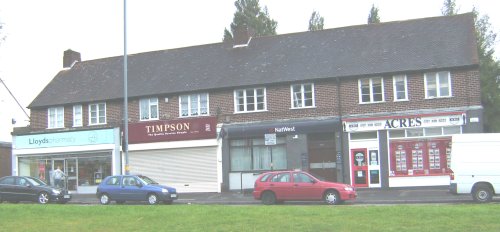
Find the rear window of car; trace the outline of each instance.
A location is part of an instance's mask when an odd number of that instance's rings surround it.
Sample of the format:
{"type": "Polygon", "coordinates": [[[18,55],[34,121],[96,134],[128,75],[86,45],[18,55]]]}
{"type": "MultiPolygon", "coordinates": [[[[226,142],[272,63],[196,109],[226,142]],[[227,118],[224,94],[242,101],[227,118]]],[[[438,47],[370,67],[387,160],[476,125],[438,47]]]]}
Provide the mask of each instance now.
{"type": "Polygon", "coordinates": [[[0,184],[4,184],[13,185],[14,183],[14,177],[7,177],[5,178],[1,180],[0,179],[0,184]]]}
{"type": "Polygon", "coordinates": [[[271,182],[289,182],[290,180],[290,173],[280,173],[272,177],[271,182]]]}

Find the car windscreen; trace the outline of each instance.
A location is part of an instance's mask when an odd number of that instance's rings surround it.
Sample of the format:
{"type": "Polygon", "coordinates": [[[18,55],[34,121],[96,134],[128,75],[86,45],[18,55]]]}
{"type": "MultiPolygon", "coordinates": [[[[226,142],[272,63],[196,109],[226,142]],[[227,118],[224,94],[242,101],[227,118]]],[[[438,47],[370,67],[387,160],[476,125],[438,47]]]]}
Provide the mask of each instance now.
{"type": "Polygon", "coordinates": [[[139,180],[140,179],[147,184],[158,184],[157,182],[146,176],[138,176],[139,180]]]}
{"type": "Polygon", "coordinates": [[[34,186],[48,185],[46,183],[39,179],[30,177],[25,178],[34,186]]]}

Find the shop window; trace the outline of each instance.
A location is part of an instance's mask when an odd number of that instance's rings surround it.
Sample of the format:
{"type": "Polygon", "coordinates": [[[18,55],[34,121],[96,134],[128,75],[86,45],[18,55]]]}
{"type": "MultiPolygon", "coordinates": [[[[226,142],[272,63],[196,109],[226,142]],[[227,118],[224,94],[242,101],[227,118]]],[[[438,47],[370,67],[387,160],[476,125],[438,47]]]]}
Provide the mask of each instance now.
{"type": "Polygon", "coordinates": [[[264,139],[253,139],[231,140],[230,143],[230,155],[231,171],[245,171],[266,170],[285,169],[287,168],[286,149],[286,142],[284,137],[278,137],[276,145],[269,146],[264,144],[264,139]]]}
{"type": "Polygon", "coordinates": [[[378,138],[378,134],[377,131],[372,131],[370,132],[364,132],[354,133],[350,133],[350,140],[363,140],[372,139],[376,139],[378,138]]]}
{"type": "Polygon", "coordinates": [[[442,135],[442,127],[437,127],[433,128],[425,128],[424,130],[425,132],[425,136],[433,136],[442,135]]]}
{"type": "Polygon", "coordinates": [[[443,127],[443,134],[448,135],[456,134],[460,134],[462,133],[461,130],[461,126],[453,126],[451,127],[443,127]]]}
{"type": "Polygon", "coordinates": [[[407,137],[420,137],[424,135],[423,130],[423,128],[416,128],[414,129],[408,129],[406,130],[407,134],[407,137]]]}
{"type": "Polygon", "coordinates": [[[292,104],[292,108],[302,108],[313,107],[315,106],[314,95],[314,84],[310,83],[312,84],[304,84],[292,85],[291,88],[292,104]]]}
{"type": "Polygon", "coordinates": [[[449,163],[451,151],[450,145],[451,143],[451,138],[437,138],[433,139],[398,140],[390,141],[390,176],[415,176],[438,175],[448,175],[451,171],[449,168],[449,163]]]}
{"type": "Polygon", "coordinates": [[[405,137],[405,131],[404,129],[402,130],[393,130],[389,131],[389,138],[400,138],[405,137]]]}

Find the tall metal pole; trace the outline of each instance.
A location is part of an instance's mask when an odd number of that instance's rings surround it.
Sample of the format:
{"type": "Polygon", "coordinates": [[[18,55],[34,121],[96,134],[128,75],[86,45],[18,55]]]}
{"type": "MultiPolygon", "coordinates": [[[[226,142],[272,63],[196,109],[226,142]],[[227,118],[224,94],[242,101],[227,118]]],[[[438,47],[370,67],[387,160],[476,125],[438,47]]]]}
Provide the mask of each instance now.
{"type": "Polygon", "coordinates": [[[124,0],[124,60],[124,73],[123,71],[124,77],[124,102],[123,121],[123,125],[124,131],[123,136],[124,136],[122,148],[124,154],[125,162],[125,174],[128,175],[130,170],[129,166],[128,147],[128,91],[127,93],[128,87],[128,78],[127,55],[127,46],[126,13],[126,0],[124,0]]]}

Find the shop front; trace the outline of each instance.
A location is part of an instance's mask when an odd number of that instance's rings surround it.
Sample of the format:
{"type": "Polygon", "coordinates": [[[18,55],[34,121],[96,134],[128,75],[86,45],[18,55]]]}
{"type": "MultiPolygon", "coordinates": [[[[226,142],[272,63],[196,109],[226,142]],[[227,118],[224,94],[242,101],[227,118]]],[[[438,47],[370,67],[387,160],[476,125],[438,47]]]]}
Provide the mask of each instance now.
{"type": "Polygon", "coordinates": [[[235,124],[224,124],[222,131],[224,144],[223,148],[224,180],[226,190],[239,190],[252,189],[256,178],[262,173],[267,171],[300,169],[306,171],[330,181],[342,181],[342,159],[337,155],[339,146],[339,120],[335,118],[330,119],[292,120],[261,123],[235,124]]]}
{"type": "Polygon", "coordinates": [[[98,184],[107,176],[121,173],[121,167],[119,135],[119,128],[108,129],[79,131],[13,136],[13,147],[12,158],[13,175],[31,176],[39,178],[45,181],[50,185],[54,185],[53,171],[59,167],[67,176],[67,181],[64,183],[72,193],[95,193],[98,184]]]}
{"type": "Polygon", "coordinates": [[[148,176],[160,183],[168,185],[176,188],[178,192],[220,192],[221,174],[221,156],[219,142],[217,138],[217,122],[215,117],[202,117],[196,118],[172,120],[148,121],[129,124],[129,162],[130,172],[136,174],[140,174],[148,176]]]}
{"type": "Polygon", "coordinates": [[[350,119],[344,121],[344,131],[348,133],[349,141],[351,172],[351,183],[357,187],[383,187],[436,186],[449,184],[451,140],[451,135],[463,133],[466,120],[465,112],[453,112],[451,113],[397,116],[363,119],[350,119]]]}

